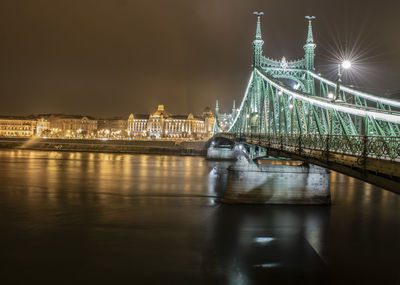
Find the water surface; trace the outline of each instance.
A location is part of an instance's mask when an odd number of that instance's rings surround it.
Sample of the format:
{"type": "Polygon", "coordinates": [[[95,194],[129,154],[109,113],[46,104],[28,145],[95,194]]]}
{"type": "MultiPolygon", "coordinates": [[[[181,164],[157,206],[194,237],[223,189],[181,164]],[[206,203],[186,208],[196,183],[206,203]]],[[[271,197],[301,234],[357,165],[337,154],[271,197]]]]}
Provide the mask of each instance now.
{"type": "Polygon", "coordinates": [[[223,170],[226,164],[209,162],[200,157],[166,156],[9,150],[0,150],[0,284],[127,284],[256,284],[299,283],[312,284],[337,283],[370,284],[400,284],[398,266],[400,262],[400,200],[398,195],[332,171],[331,178],[332,206],[259,205],[255,206],[221,204],[219,201],[229,178],[223,170]]]}

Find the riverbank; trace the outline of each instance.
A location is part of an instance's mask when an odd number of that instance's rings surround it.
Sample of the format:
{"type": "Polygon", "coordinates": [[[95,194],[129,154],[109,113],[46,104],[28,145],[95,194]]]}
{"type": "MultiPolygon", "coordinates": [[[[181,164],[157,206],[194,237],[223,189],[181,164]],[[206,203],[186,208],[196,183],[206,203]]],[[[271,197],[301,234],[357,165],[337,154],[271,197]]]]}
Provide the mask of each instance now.
{"type": "Polygon", "coordinates": [[[160,154],[181,155],[206,156],[206,148],[205,150],[206,141],[188,141],[156,140],[98,140],[76,139],[55,139],[33,138],[0,138],[0,148],[7,149],[18,149],[66,151],[95,152],[126,153],[145,154],[160,154]]]}

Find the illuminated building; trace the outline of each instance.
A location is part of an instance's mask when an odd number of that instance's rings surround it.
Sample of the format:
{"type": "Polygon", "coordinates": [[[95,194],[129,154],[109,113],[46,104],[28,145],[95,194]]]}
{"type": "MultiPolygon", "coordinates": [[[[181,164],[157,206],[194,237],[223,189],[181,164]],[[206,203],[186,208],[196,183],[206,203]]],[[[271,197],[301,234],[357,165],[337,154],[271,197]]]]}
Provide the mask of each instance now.
{"type": "Polygon", "coordinates": [[[55,115],[45,115],[48,117],[46,118],[50,123],[50,137],[71,138],[92,138],[96,137],[97,129],[97,120],[89,117],[72,115],[57,114],[55,115]]]}
{"type": "Polygon", "coordinates": [[[41,118],[37,120],[36,125],[36,134],[39,136],[48,136],[50,133],[50,122],[43,118],[41,118]]]}
{"type": "Polygon", "coordinates": [[[6,119],[0,119],[0,136],[5,137],[30,137],[36,135],[36,130],[37,122],[36,120],[26,119],[18,119],[8,118],[6,119]]]}
{"type": "Polygon", "coordinates": [[[128,136],[132,138],[145,138],[147,135],[147,124],[149,116],[147,115],[135,115],[131,114],[129,117],[127,123],[128,121],[127,128],[128,136]]]}
{"type": "Polygon", "coordinates": [[[0,118],[0,137],[23,137],[42,136],[42,133],[49,128],[49,123],[46,119],[42,118],[37,119],[32,116],[27,117],[12,117],[0,118]]]}
{"type": "Polygon", "coordinates": [[[58,138],[91,139],[99,138],[106,139],[205,139],[211,136],[215,119],[209,107],[203,112],[202,116],[194,116],[193,114],[183,115],[172,115],[166,112],[163,105],[159,105],[157,110],[153,113],[149,115],[130,115],[128,120],[119,118],[105,119],[96,119],[86,116],[59,114],[48,114],[32,115],[28,117],[9,117],[0,119],[0,137],[24,137],[39,136],[45,138],[58,138]]]}
{"type": "Polygon", "coordinates": [[[179,138],[194,139],[203,139],[207,138],[211,135],[214,122],[214,116],[209,108],[204,111],[201,117],[192,114],[186,115],[172,115],[166,112],[163,105],[158,105],[157,109],[153,114],[147,115],[135,115],[131,114],[128,119],[128,123],[127,132],[129,137],[135,139],[141,138],[158,139],[175,139],[179,138]]]}
{"type": "Polygon", "coordinates": [[[124,139],[127,138],[127,120],[118,118],[115,118],[111,119],[99,119],[97,125],[97,137],[102,138],[120,139],[124,139]]]}

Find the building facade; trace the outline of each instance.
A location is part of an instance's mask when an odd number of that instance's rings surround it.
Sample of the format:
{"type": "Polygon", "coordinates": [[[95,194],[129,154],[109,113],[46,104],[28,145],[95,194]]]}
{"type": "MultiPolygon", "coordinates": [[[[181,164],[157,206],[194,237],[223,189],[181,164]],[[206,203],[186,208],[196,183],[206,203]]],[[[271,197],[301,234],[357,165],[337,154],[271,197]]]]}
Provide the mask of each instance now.
{"type": "Polygon", "coordinates": [[[148,115],[136,115],[130,114],[130,115],[127,122],[127,131],[128,137],[136,139],[146,138],[147,136],[147,125],[149,117],[148,115]]]}
{"type": "Polygon", "coordinates": [[[36,135],[41,137],[45,137],[49,135],[50,133],[50,122],[47,120],[43,118],[39,118],[41,119],[37,119],[36,126],[36,135]]]}
{"type": "Polygon", "coordinates": [[[95,138],[97,134],[97,120],[85,116],[65,115],[49,115],[46,119],[50,124],[50,131],[49,136],[53,137],[64,138],[95,138]]]}
{"type": "Polygon", "coordinates": [[[33,136],[37,134],[37,120],[23,119],[16,119],[9,118],[5,119],[0,119],[0,136],[3,137],[29,137],[33,136]]]}
{"type": "Polygon", "coordinates": [[[201,116],[194,116],[193,114],[183,115],[173,115],[165,111],[164,106],[160,104],[154,113],[147,115],[130,115],[128,120],[119,118],[105,119],[101,119],[97,120],[93,118],[85,116],[58,114],[44,114],[26,117],[8,117],[0,118],[0,137],[28,137],[37,136],[45,138],[87,139],[194,139],[199,140],[208,138],[212,135],[215,118],[212,112],[209,108],[205,109],[201,116]]]}
{"type": "Polygon", "coordinates": [[[42,118],[37,119],[30,117],[10,117],[6,118],[0,118],[0,137],[23,137],[42,136],[44,131],[48,129],[50,124],[46,119],[42,118]]]}
{"type": "Polygon", "coordinates": [[[120,139],[126,139],[128,138],[127,133],[127,120],[125,119],[115,118],[113,119],[99,119],[97,125],[97,137],[99,138],[120,139]]]}
{"type": "Polygon", "coordinates": [[[171,115],[165,111],[164,105],[158,105],[157,109],[153,114],[147,115],[136,115],[131,114],[128,119],[127,133],[130,138],[135,139],[177,139],[181,138],[192,139],[204,139],[210,137],[212,133],[214,121],[214,117],[210,109],[206,109],[201,116],[194,116],[193,114],[185,115],[171,115]]]}

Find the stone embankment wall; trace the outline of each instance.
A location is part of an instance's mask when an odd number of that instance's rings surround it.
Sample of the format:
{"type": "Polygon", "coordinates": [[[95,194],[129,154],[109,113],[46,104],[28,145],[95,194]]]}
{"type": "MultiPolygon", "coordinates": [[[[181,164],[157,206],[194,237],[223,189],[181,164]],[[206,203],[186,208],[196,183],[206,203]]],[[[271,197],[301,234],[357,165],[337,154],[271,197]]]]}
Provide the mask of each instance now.
{"type": "Polygon", "coordinates": [[[0,138],[0,148],[26,149],[39,150],[73,151],[104,152],[128,153],[147,154],[160,154],[183,155],[198,155],[205,156],[207,151],[205,150],[206,141],[193,141],[147,140],[127,141],[129,140],[90,140],[68,139],[54,139],[32,138],[0,138]]]}

